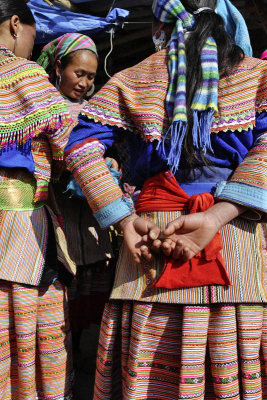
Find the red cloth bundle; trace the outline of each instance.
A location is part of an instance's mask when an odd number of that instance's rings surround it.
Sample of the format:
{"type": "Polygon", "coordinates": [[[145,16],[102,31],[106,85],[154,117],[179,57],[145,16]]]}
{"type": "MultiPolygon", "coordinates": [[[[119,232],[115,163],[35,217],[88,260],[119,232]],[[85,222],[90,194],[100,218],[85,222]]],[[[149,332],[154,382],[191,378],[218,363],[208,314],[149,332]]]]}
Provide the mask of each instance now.
{"type": "MultiPolygon", "coordinates": [[[[183,262],[166,257],[163,270],[159,278],[154,282],[153,286],[170,289],[174,289],[188,287],[194,287],[208,285],[232,285],[228,276],[223,258],[219,251],[222,249],[222,240],[220,232],[217,232],[209,244],[199,253],[189,261],[183,262]]],[[[198,195],[188,196],[179,185],[170,171],[166,172],[162,172],[146,181],[136,203],[136,213],[155,211],[164,211],[187,210],[191,213],[202,212],[213,206],[214,202],[213,196],[209,193],[202,193],[198,195]]]]}

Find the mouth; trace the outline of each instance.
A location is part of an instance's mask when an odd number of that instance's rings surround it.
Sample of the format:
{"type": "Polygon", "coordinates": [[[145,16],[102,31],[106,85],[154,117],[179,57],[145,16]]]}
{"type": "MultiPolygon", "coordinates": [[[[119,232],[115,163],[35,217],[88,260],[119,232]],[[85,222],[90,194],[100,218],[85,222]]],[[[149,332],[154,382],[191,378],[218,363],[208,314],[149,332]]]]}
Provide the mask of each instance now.
{"type": "Polygon", "coordinates": [[[85,94],[85,90],[74,89],[74,91],[77,95],[82,96],[85,94]]]}

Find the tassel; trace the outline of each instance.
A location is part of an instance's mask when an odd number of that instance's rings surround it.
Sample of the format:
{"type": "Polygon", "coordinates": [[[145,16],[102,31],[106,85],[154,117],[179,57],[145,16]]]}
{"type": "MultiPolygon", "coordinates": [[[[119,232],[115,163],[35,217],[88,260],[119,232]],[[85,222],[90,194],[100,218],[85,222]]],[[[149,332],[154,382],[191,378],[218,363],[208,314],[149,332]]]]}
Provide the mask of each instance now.
{"type": "Polygon", "coordinates": [[[210,136],[210,132],[213,120],[214,110],[210,109],[207,111],[201,111],[193,110],[193,127],[192,132],[193,140],[193,144],[196,149],[201,149],[205,155],[208,150],[213,152],[211,144],[210,136]]]}
{"type": "Polygon", "coordinates": [[[162,140],[157,147],[162,146],[163,153],[166,157],[165,145],[165,141],[170,132],[170,148],[169,153],[167,157],[167,162],[169,166],[172,173],[175,174],[178,169],[181,155],[182,147],[185,135],[187,128],[187,123],[181,121],[173,122],[162,140]]]}

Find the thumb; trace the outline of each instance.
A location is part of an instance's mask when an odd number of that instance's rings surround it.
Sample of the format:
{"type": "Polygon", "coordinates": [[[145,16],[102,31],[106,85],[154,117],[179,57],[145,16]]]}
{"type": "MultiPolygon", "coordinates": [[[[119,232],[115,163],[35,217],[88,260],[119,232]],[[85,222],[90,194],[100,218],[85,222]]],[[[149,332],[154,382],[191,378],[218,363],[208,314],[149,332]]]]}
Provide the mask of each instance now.
{"type": "Polygon", "coordinates": [[[154,240],[158,239],[159,236],[161,231],[160,232],[160,228],[157,225],[152,222],[149,221],[147,225],[149,238],[152,240],[154,240]]]}
{"type": "Polygon", "coordinates": [[[168,224],[164,231],[163,230],[163,235],[165,236],[169,236],[175,233],[175,231],[180,229],[182,227],[184,220],[183,216],[169,223],[168,224]]]}

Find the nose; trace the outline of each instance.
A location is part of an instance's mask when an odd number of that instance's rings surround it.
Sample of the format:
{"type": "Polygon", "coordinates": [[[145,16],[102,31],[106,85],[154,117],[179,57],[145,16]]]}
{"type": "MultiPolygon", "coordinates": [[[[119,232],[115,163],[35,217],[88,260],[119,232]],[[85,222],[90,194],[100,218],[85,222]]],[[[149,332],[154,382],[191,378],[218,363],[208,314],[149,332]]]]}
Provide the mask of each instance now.
{"type": "Polygon", "coordinates": [[[79,80],[79,86],[83,89],[84,89],[88,86],[87,79],[86,77],[81,77],[79,80]]]}
{"type": "Polygon", "coordinates": [[[79,84],[82,89],[84,89],[88,90],[92,85],[94,81],[94,79],[89,79],[89,77],[83,76],[85,77],[81,77],[79,81],[79,84]]]}

